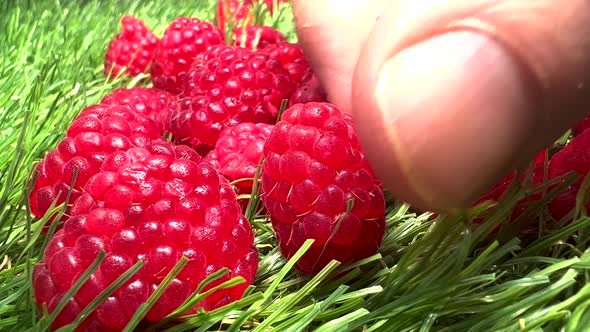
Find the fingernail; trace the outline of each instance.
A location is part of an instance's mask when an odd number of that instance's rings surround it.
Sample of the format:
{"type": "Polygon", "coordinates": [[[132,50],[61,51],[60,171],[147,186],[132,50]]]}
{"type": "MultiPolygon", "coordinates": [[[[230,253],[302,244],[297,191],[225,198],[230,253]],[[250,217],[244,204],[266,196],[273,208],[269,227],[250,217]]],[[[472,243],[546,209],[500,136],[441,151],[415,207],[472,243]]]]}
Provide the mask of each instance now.
{"type": "Polygon", "coordinates": [[[526,86],[522,69],[508,52],[497,42],[483,35],[472,32],[460,31],[441,35],[415,45],[401,52],[385,63],[380,72],[376,87],[376,100],[386,127],[386,135],[394,149],[400,167],[415,194],[431,208],[444,210],[466,207],[512,167],[533,129],[534,120],[531,111],[534,101],[530,96],[530,86],[526,86]]]}

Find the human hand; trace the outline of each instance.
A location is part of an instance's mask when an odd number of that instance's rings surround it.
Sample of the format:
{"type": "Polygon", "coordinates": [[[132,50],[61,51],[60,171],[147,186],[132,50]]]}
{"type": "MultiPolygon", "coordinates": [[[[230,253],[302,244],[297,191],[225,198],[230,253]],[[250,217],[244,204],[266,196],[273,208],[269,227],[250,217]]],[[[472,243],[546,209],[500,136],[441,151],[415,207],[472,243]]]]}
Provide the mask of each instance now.
{"type": "Polygon", "coordinates": [[[365,153],[383,182],[395,196],[419,208],[440,212],[466,207],[509,171],[528,162],[542,149],[548,146],[590,110],[590,2],[583,0],[555,1],[547,0],[292,0],[300,41],[331,101],[354,116],[365,153]]]}

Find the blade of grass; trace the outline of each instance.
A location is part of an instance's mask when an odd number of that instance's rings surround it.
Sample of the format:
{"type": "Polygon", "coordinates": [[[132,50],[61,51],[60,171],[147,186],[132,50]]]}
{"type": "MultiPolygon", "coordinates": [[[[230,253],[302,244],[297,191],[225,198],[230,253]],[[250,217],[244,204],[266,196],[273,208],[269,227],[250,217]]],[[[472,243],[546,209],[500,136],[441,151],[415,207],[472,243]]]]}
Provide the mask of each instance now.
{"type": "Polygon", "coordinates": [[[174,267],[167,275],[150,296],[146,302],[140,305],[128,323],[123,330],[123,332],[131,332],[138,326],[140,322],[145,316],[148,312],[159,299],[163,294],[167,288],[174,279],[181,271],[187,263],[188,259],[183,256],[174,267]]]}

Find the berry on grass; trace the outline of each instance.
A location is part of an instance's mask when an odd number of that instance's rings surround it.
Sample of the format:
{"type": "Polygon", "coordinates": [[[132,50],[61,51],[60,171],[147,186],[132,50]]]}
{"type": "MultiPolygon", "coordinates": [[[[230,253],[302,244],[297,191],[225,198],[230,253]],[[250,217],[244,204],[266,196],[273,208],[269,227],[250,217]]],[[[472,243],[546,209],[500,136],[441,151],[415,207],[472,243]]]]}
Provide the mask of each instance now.
{"type": "Polygon", "coordinates": [[[246,48],[252,50],[257,50],[265,48],[269,45],[283,42],[287,42],[282,33],[271,27],[267,26],[250,26],[238,27],[233,30],[232,43],[235,46],[246,48]]]}
{"type": "Polygon", "coordinates": [[[55,327],[62,326],[74,320],[88,303],[138,261],[143,260],[145,265],[127,282],[108,297],[87,320],[87,324],[97,323],[119,331],[127,324],[136,310],[156,289],[182,256],[188,258],[188,263],[146,315],[146,321],[156,323],[179,307],[207,276],[224,268],[230,270],[228,274],[205,287],[206,291],[234,277],[241,276],[246,282],[231,288],[219,290],[206,297],[186,313],[195,313],[197,308],[212,310],[241,298],[247,286],[251,284],[257,272],[258,254],[253,245],[254,236],[251,226],[242,214],[230,184],[188,146],[175,146],[163,140],[156,140],[145,146],[113,153],[104,162],[99,173],[90,178],[85,186],[83,195],[76,200],[70,217],[59,232],[51,239],[44,253],[43,261],[36,266],[33,283],[36,304],[49,304],[49,312],[102,250],[107,254],[99,268],[75,295],[58,319],[55,327]]]}
{"type": "Polygon", "coordinates": [[[115,77],[124,74],[131,76],[136,76],[147,71],[153,58],[154,53],[159,41],[152,31],[146,26],[142,20],[131,16],[124,16],[121,20],[121,31],[109,44],[105,55],[104,64],[104,74],[108,76],[115,77]]]}
{"type": "Polygon", "coordinates": [[[299,249],[306,239],[315,239],[314,245],[295,265],[303,273],[316,273],[333,258],[343,263],[368,257],[378,251],[385,229],[384,211],[385,201],[381,188],[362,152],[351,116],[342,112],[330,103],[308,103],[294,105],[286,110],[272,131],[264,147],[264,160],[262,176],[262,197],[278,239],[281,252],[288,259],[299,249]]]}
{"type": "Polygon", "coordinates": [[[133,111],[127,106],[98,104],[86,108],[77,116],[67,130],[65,138],[58,144],[57,148],[49,152],[41,162],[35,167],[36,175],[34,186],[29,197],[31,211],[35,217],[40,218],[46,213],[53,201],[57,199],[57,204],[65,203],[67,193],[71,191],[70,203],[81,195],[82,189],[88,179],[99,171],[104,160],[113,152],[143,146],[150,140],[161,137],[161,132],[156,123],[146,116],[133,111]],[[77,172],[76,181],[73,181],[75,172],[77,172]]]}
{"type": "Polygon", "coordinates": [[[116,105],[127,105],[133,110],[139,113],[144,114],[155,121],[163,132],[167,129],[167,123],[168,117],[167,113],[170,105],[177,96],[163,90],[156,88],[134,87],[132,88],[119,88],[110,93],[102,98],[101,104],[116,105]]]}
{"type": "Polygon", "coordinates": [[[205,160],[210,163],[224,176],[230,181],[241,180],[235,183],[239,194],[250,194],[252,190],[253,182],[260,161],[263,155],[263,147],[274,125],[262,123],[242,123],[235,126],[227,128],[221,133],[214,148],[207,156],[205,160]]]}
{"type": "Polygon", "coordinates": [[[296,43],[291,43],[285,41],[281,42],[269,44],[260,50],[263,53],[271,55],[280,61],[288,72],[292,80],[297,84],[301,83],[308,72],[310,72],[310,66],[308,61],[306,58],[300,45],[296,43]]]}
{"type": "Polygon", "coordinates": [[[206,50],[212,45],[223,44],[224,40],[223,34],[212,24],[195,18],[179,17],[172,22],[165,31],[163,36],[154,54],[154,57],[150,72],[154,87],[166,90],[173,93],[178,93],[181,91],[184,78],[197,56],[206,50]]]}
{"type": "Polygon", "coordinates": [[[275,123],[282,99],[288,99],[294,90],[294,85],[283,66],[274,58],[262,53],[223,45],[217,45],[201,55],[187,75],[183,94],[176,107],[170,111],[170,131],[178,143],[191,145],[205,154],[214,147],[221,130],[243,122],[264,123],[275,123]]]}

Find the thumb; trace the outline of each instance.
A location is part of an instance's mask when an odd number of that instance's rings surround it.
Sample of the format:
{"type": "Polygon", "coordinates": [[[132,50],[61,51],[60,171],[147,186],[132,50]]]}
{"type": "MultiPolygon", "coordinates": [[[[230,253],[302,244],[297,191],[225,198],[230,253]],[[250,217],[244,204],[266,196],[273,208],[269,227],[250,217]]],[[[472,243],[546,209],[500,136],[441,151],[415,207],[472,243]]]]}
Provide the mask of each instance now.
{"type": "Polygon", "coordinates": [[[468,206],[497,180],[514,168],[532,159],[538,151],[549,145],[587,112],[590,100],[587,81],[590,71],[590,2],[583,0],[570,0],[567,7],[553,0],[524,1],[518,0],[499,0],[403,1],[392,1],[372,30],[358,61],[352,83],[352,107],[362,144],[377,173],[393,194],[417,207],[440,212],[468,206]]]}

